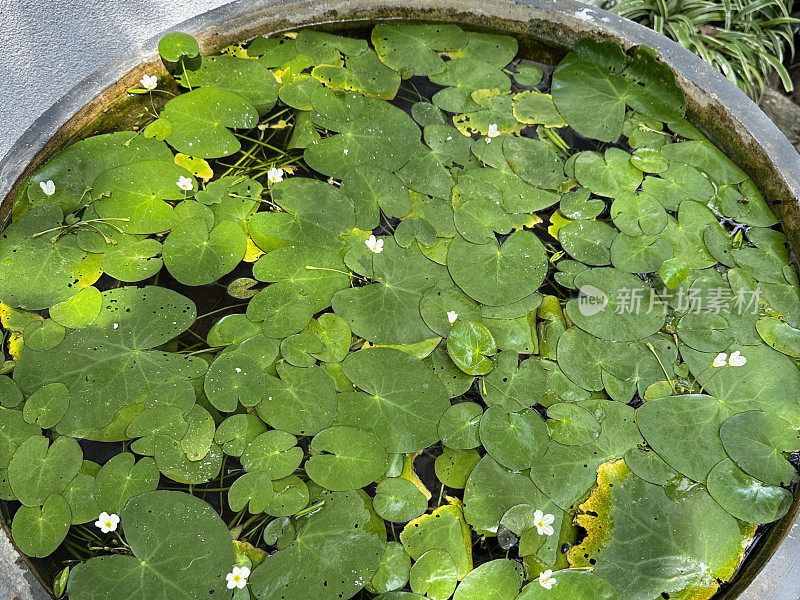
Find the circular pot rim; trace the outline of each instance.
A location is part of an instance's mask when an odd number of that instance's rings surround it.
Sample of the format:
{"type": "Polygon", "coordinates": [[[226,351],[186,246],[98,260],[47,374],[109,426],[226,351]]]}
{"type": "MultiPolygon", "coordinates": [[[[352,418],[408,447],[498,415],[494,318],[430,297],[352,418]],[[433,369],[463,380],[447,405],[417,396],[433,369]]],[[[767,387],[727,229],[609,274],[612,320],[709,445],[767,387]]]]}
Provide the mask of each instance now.
{"type": "MultiPolygon", "coordinates": [[[[787,231],[792,261],[797,265],[800,246],[800,155],[777,127],[742,91],[697,56],[662,35],[643,26],[603,10],[572,0],[416,0],[237,0],[187,20],[134,47],[85,78],[33,122],[0,161],[0,228],[10,214],[12,202],[22,183],[60,148],[85,134],[95,120],[102,114],[146,73],[166,73],[156,51],[158,39],[167,32],[182,31],[197,37],[203,54],[255,36],[303,26],[341,24],[393,19],[456,22],[472,28],[498,30],[548,45],[556,59],[583,37],[614,41],[627,50],[640,44],[656,49],[659,58],[675,71],[678,83],[686,94],[688,118],[754,179],[787,231]]],[[[788,544],[793,554],[800,554],[800,539],[785,536],[800,523],[800,492],[787,515],[766,532],[760,548],[743,566],[734,583],[726,587],[719,600],[737,598],[749,585],[781,544],[788,544]]],[[[19,555],[49,593],[50,588],[27,557],[19,555]]],[[[774,590],[763,590],[777,600],[782,580],[776,580],[774,590]]],[[[11,540],[9,528],[0,515],[0,526],[11,540]]]]}

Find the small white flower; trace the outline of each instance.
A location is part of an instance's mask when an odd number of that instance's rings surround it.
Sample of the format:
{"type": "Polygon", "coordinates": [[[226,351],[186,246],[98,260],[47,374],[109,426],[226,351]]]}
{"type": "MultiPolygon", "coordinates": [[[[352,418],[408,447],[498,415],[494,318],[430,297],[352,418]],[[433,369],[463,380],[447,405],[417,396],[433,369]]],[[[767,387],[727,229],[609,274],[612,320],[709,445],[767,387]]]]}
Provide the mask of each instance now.
{"type": "Polygon", "coordinates": [[[55,185],[52,180],[48,180],[45,182],[39,182],[40,187],[44,193],[48,196],[52,196],[55,192],[55,185]]]}
{"type": "Polygon", "coordinates": [[[552,570],[548,569],[539,574],[539,582],[542,587],[549,590],[556,584],[556,579],[552,576],[553,574],[552,570]]]}
{"type": "Polygon", "coordinates": [[[539,535],[545,535],[549,536],[555,534],[552,525],[555,520],[554,514],[545,514],[540,510],[536,510],[534,514],[534,523],[539,535]]]}
{"type": "Polygon", "coordinates": [[[241,567],[233,567],[232,571],[226,575],[227,585],[227,589],[236,589],[234,588],[243,589],[247,584],[247,579],[250,574],[250,569],[245,566],[241,567]]]}
{"type": "Polygon", "coordinates": [[[156,89],[157,85],[157,76],[153,75],[144,74],[140,81],[142,87],[148,90],[152,90],[156,89]]]}
{"type": "Polygon", "coordinates": [[[343,152],[346,155],[348,155],[349,151],[348,149],[344,149],[343,152]]]}
{"type": "Polygon", "coordinates": [[[95,526],[99,528],[103,533],[115,532],[120,521],[120,517],[116,514],[109,514],[104,511],[99,515],[98,519],[95,523],[95,526]]]}
{"type": "Polygon", "coordinates": [[[728,360],[728,364],[733,367],[737,367],[745,365],[747,361],[746,357],[742,356],[739,350],[732,352],[728,360]]]}
{"type": "Polygon", "coordinates": [[[447,314],[448,320],[451,324],[455,322],[458,317],[458,313],[454,311],[448,311],[447,314]]]}
{"type": "Polygon", "coordinates": [[[487,138],[491,139],[500,135],[497,124],[493,124],[495,123],[489,125],[487,133],[487,138]]]}
{"type": "Polygon", "coordinates": [[[712,367],[718,368],[726,366],[727,357],[728,358],[726,353],[719,353],[715,358],[712,363],[712,367]]]}
{"type": "Polygon", "coordinates": [[[283,181],[284,170],[280,168],[273,167],[268,170],[267,176],[269,183],[274,184],[283,181]]]}
{"type": "Polygon", "coordinates": [[[187,191],[191,191],[193,188],[193,183],[191,178],[184,176],[180,176],[176,184],[181,190],[187,191]]]}
{"type": "Polygon", "coordinates": [[[381,239],[377,239],[374,235],[370,235],[370,237],[364,242],[370,251],[376,254],[381,253],[383,249],[384,241],[381,239]]]}

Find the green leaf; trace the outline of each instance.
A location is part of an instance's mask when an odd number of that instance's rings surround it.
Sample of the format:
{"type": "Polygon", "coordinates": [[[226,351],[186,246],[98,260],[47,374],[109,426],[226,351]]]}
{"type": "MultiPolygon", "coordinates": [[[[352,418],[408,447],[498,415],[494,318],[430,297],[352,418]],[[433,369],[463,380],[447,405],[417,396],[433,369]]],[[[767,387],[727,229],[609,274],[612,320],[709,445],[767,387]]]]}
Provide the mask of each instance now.
{"type": "Polygon", "coordinates": [[[785,420],[774,414],[754,410],[740,413],[732,416],[722,423],[719,432],[723,447],[732,460],[748,474],[772,486],[789,485],[797,481],[798,475],[793,465],[788,462],[784,453],[797,451],[800,447],[800,438],[796,430],[785,420]]]}
{"type": "Polygon", "coordinates": [[[180,95],[167,102],[160,116],[168,121],[172,127],[172,133],[165,139],[171,146],[180,152],[199,158],[216,158],[229,155],[238,151],[242,145],[229,129],[254,128],[258,121],[258,112],[252,104],[238,95],[225,90],[208,87],[203,87],[180,95]]]}
{"type": "Polygon", "coordinates": [[[480,323],[472,321],[463,321],[456,324],[451,330],[447,340],[447,349],[450,357],[459,369],[470,375],[482,375],[491,371],[493,367],[492,361],[486,357],[494,355],[497,351],[497,347],[493,337],[487,328],[480,323]]]}
{"type": "Polygon", "coordinates": [[[291,475],[299,466],[303,459],[303,449],[297,446],[297,439],[294,435],[278,430],[271,430],[261,434],[248,443],[241,456],[242,466],[249,472],[257,471],[265,473],[270,479],[275,480],[291,475]]]}
{"type": "Polygon", "coordinates": [[[439,74],[445,69],[446,64],[437,53],[443,51],[456,51],[465,47],[469,41],[467,35],[458,25],[391,25],[379,24],[372,29],[371,40],[381,61],[407,78],[413,75],[421,76],[439,74]]]}
{"type": "Polygon", "coordinates": [[[146,492],[152,492],[158,487],[159,479],[159,472],[153,459],[148,457],[142,458],[137,462],[133,454],[126,452],[113,456],[98,472],[95,480],[94,497],[97,504],[102,511],[119,514],[130,500],[146,492]]]}
{"type": "Polygon", "coordinates": [[[194,304],[178,293],[165,288],[151,287],[140,288],[124,287],[103,292],[103,304],[99,315],[91,325],[67,333],[63,342],[50,351],[26,350],[15,369],[15,379],[25,393],[31,393],[48,383],[61,382],[70,390],[69,410],[57,428],[60,433],[106,439],[125,439],[124,432],[127,423],[108,429],[118,412],[128,407],[143,404],[151,390],[162,383],[201,377],[207,368],[203,360],[195,357],[150,350],[178,336],[193,323],[196,314],[194,304]]]}
{"type": "Polygon", "coordinates": [[[697,488],[671,499],[662,487],[648,483],[634,475],[622,462],[611,462],[599,469],[597,490],[582,507],[585,512],[578,516],[578,521],[590,533],[583,544],[572,549],[568,557],[573,567],[593,567],[592,573],[610,583],[621,597],[636,600],[652,599],[666,593],[673,597],[711,596],[721,581],[731,579],[743,555],[744,541],[750,538],[751,532],[740,527],[739,523],[714,502],[702,488],[697,488]]]}
{"type": "Polygon", "coordinates": [[[257,405],[264,396],[265,373],[255,359],[241,352],[230,352],[218,356],[210,366],[204,380],[204,390],[209,401],[216,409],[225,412],[235,412],[240,403],[248,408],[257,405]]]}
{"type": "Polygon", "coordinates": [[[491,407],[483,415],[480,426],[480,439],[488,454],[503,466],[516,471],[527,469],[544,454],[549,441],[547,427],[538,412],[532,409],[514,413],[506,413],[501,407],[491,407]]]}
{"type": "Polygon", "coordinates": [[[520,178],[532,185],[546,189],[557,190],[565,180],[564,171],[564,162],[549,145],[543,141],[525,137],[508,136],[504,139],[502,147],[506,159],[513,170],[520,178]]]}
{"type": "Polygon", "coordinates": [[[426,364],[405,352],[389,348],[370,348],[349,354],[342,365],[345,376],[358,388],[364,391],[340,394],[337,399],[336,422],[360,428],[376,436],[390,453],[408,453],[421,450],[435,443],[439,438],[437,426],[449,403],[449,395],[444,386],[426,364]]]}
{"type": "Polygon", "coordinates": [[[469,529],[464,519],[460,503],[443,505],[424,515],[408,523],[400,534],[400,541],[411,558],[418,561],[427,553],[434,549],[441,549],[452,558],[456,577],[463,579],[472,569],[472,550],[469,529]]]}
{"type": "Polygon", "coordinates": [[[158,47],[159,53],[164,60],[171,62],[176,62],[184,57],[191,58],[198,56],[199,52],[199,44],[191,35],[180,32],[173,32],[163,36],[159,42],[158,47]]]}
{"type": "Polygon", "coordinates": [[[643,178],[642,173],[630,163],[631,155],[620,149],[611,147],[607,149],[603,155],[597,152],[582,152],[578,155],[574,163],[575,175],[580,184],[590,189],[592,193],[601,196],[614,198],[626,192],[634,192],[639,186],[643,178]]]}
{"type": "Polygon", "coordinates": [[[548,431],[553,440],[564,445],[583,445],[591,442],[599,437],[601,430],[600,422],[587,410],[575,404],[569,403],[556,403],[547,408],[548,419],[546,423],[548,431]]]}
{"type": "Polygon", "coordinates": [[[9,483],[14,493],[23,505],[32,507],[42,505],[49,496],[61,493],[80,470],[82,462],[82,450],[74,439],[67,437],[57,438],[51,445],[46,437],[36,435],[20,443],[8,465],[8,473],[9,483]]]}
{"type": "Polygon", "coordinates": [[[169,595],[180,600],[192,600],[214,593],[222,596],[225,589],[225,577],[234,563],[233,543],[224,522],[206,502],[182,492],[166,491],[152,491],[134,498],[120,512],[121,522],[133,555],[107,555],[94,558],[73,568],[68,585],[68,595],[75,600],[105,600],[169,595]],[[165,537],[172,543],[164,544],[165,537]]]}
{"type": "Polygon", "coordinates": [[[464,450],[456,450],[445,447],[440,455],[436,457],[434,466],[436,475],[440,482],[445,486],[456,489],[463,489],[471,472],[475,466],[480,460],[480,455],[477,450],[472,449],[464,450]]]}
{"type": "Polygon", "coordinates": [[[422,594],[431,600],[447,600],[453,593],[457,585],[457,574],[456,566],[452,557],[446,550],[434,548],[422,555],[412,566],[410,572],[410,586],[414,592],[422,594]]]}
{"type": "Polygon", "coordinates": [[[396,217],[401,218],[408,214],[411,208],[410,198],[407,189],[400,178],[385,169],[367,163],[351,168],[342,179],[340,191],[351,199],[355,207],[355,226],[361,229],[371,230],[379,225],[380,210],[389,217],[396,217]]]}
{"type": "Polygon", "coordinates": [[[396,523],[405,523],[422,515],[427,510],[428,501],[424,494],[418,489],[414,483],[405,478],[384,478],[377,486],[373,502],[375,510],[382,519],[396,523]]]}
{"type": "Polygon", "coordinates": [[[311,480],[324,488],[335,491],[345,491],[363,487],[377,480],[386,470],[388,463],[388,456],[379,439],[367,432],[352,427],[336,426],[321,431],[311,441],[310,450],[312,455],[306,462],[306,471],[311,480]]]}
{"type": "Polygon", "coordinates": [[[386,545],[377,570],[371,579],[370,586],[372,590],[378,593],[385,593],[403,588],[408,582],[411,565],[411,560],[399,542],[390,541],[386,545]]]}
{"type": "Polygon", "coordinates": [[[266,113],[274,106],[278,96],[278,82],[263,61],[258,61],[222,55],[218,56],[203,57],[199,67],[178,72],[177,80],[183,85],[190,88],[204,86],[225,90],[237,94],[252,104],[262,115],[266,113]]]}
{"type": "Polygon", "coordinates": [[[378,567],[386,543],[364,526],[371,520],[367,502],[355,492],[334,493],[322,491],[320,499],[322,503],[320,509],[297,519],[298,535],[290,545],[266,557],[265,561],[253,570],[249,582],[250,589],[258,600],[279,600],[291,598],[312,598],[320,600],[338,600],[352,597],[369,581],[378,567]]]}
{"type": "Polygon", "coordinates": [[[708,492],[725,510],[738,519],[750,523],[769,523],[779,519],[787,513],[792,503],[792,493],[781,487],[768,485],[748,475],[736,466],[734,462],[725,458],[711,470],[707,483],[708,492]]]}
{"type": "Polygon", "coordinates": [[[279,364],[277,370],[280,378],[268,376],[263,400],[258,406],[258,414],[267,423],[273,427],[297,435],[313,435],[330,426],[333,421],[336,410],[336,400],[333,382],[326,372],[317,366],[305,368],[294,367],[287,364],[279,364]]]}
{"type": "Polygon", "coordinates": [[[440,420],[438,426],[438,433],[446,447],[458,450],[477,448],[481,445],[478,436],[480,421],[484,411],[479,404],[472,402],[460,402],[447,409],[440,420]]]}
{"type": "Polygon", "coordinates": [[[55,551],[67,535],[71,521],[71,513],[69,505],[65,499],[57,495],[52,495],[45,500],[42,506],[23,506],[16,512],[12,524],[12,536],[17,547],[28,556],[37,557],[47,557],[55,551]]]}
{"type": "Polygon", "coordinates": [[[458,587],[452,600],[515,600],[523,581],[523,570],[521,565],[513,560],[505,559],[497,559],[482,564],[467,575],[458,587]]]}
{"type": "Polygon", "coordinates": [[[692,479],[701,482],[705,481],[712,468],[727,455],[719,439],[719,427],[731,415],[731,410],[710,396],[697,394],[672,396],[649,401],[638,409],[636,417],[639,428],[648,444],[674,469],[692,479]]]}
{"type": "Polygon", "coordinates": [[[609,264],[611,260],[610,250],[614,239],[617,235],[617,231],[609,225],[600,221],[584,220],[570,221],[558,230],[558,238],[563,248],[572,258],[587,265],[600,266],[609,264]]]}
{"type": "Polygon", "coordinates": [[[81,328],[92,323],[100,312],[102,301],[102,296],[100,292],[97,288],[90,286],[78,291],[75,296],[50,308],[50,317],[56,322],[66,328],[77,329],[81,328]]]}
{"type": "Polygon", "coordinates": [[[23,416],[26,422],[35,423],[43,429],[50,429],[56,426],[68,411],[69,403],[69,391],[64,384],[56,382],[44,386],[29,396],[25,403],[23,410],[23,416]]]}
{"type": "Polygon", "coordinates": [[[230,221],[223,221],[211,230],[203,221],[185,220],[175,226],[164,242],[163,255],[167,270],[180,282],[186,285],[203,285],[211,283],[233,270],[245,256],[246,248],[246,235],[240,225],[230,221]]]}
{"type": "Polygon", "coordinates": [[[458,286],[468,295],[480,303],[496,306],[510,304],[529,295],[541,285],[547,272],[547,261],[544,246],[534,233],[524,230],[513,232],[501,245],[495,241],[484,244],[473,244],[456,237],[447,252],[447,264],[450,274],[458,286]]]}
{"type": "Polygon", "coordinates": [[[540,402],[545,391],[546,383],[546,375],[540,363],[534,358],[524,360],[519,363],[519,354],[514,351],[502,351],[496,356],[494,369],[482,381],[479,386],[483,400],[488,407],[499,406],[507,412],[518,412],[531,407],[540,402]]]}
{"type": "Polygon", "coordinates": [[[161,256],[163,250],[162,245],[159,241],[152,239],[145,239],[131,244],[120,245],[115,248],[103,253],[100,259],[100,268],[108,275],[123,282],[135,282],[150,278],[161,270],[163,263],[161,256]]]}

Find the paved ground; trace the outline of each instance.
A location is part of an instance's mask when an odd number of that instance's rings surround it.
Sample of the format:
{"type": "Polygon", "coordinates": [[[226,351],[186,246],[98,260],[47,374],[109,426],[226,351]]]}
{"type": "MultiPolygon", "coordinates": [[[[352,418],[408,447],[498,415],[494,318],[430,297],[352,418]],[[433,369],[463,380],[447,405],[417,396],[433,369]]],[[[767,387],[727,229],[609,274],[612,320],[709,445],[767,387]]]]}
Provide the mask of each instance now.
{"type": "Polygon", "coordinates": [[[48,596],[39,584],[30,574],[16,553],[13,547],[4,534],[0,530],[0,600],[46,600],[48,596]]]}

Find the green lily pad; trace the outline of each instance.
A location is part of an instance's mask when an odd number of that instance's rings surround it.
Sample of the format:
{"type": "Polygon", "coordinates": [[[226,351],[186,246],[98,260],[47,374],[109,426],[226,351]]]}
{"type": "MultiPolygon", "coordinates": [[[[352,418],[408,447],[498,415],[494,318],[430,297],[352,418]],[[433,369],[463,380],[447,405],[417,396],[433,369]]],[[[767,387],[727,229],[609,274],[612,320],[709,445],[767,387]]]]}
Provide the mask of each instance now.
{"type": "Polygon", "coordinates": [[[563,160],[545,142],[525,137],[507,136],[503,142],[503,152],[508,163],[516,174],[527,183],[541,188],[555,190],[565,181],[563,160]]]}
{"type": "Polygon", "coordinates": [[[499,353],[494,360],[494,370],[482,379],[480,386],[482,398],[488,407],[500,406],[507,412],[518,412],[532,407],[541,401],[546,388],[546,374],[537,359],[527,359],[520,362],[518,352],[505,350],[499,353]]]}
{"type": "Polygon", "coordinates": [[[411,203],[407,188],[398,176],[382,168],[367,163],[351,168],[342,180],[340,191],[351,199],[355,207],[355,226],[368,231],[378,226],[381,211],[387,216],[401,218],[408,214],[411,208],[411,203]]]}
{"type": "Polygon", "coordinates": [[[567,304],[566,311],[570,319],[580,328],[602,339],[613,341],[628,341],[644,338],[658,331],[664,324],[665,312],[661,301],[653,298],[653,290],[636,276],[611,268],[597,268],[582,272],[575,277],[575,285],[582,292],[583,298],[570,300],[567,304]]]}
{"type": "Polygon", "coordinates": [[[303,460],[303,450],[297,445],[297,439],[294,435],[278,430],[270,430],[259,435],[248,443],[240,458],[243,467],[249,472],[262,472],[273,481],[293,474],[303,460]]]}
{"type": "Polygon", "coordinates": [[[457,573],[456,566],[451,556],[446,550],[434,548],[424,554],[412,565],[409,577],[411,589],[415,592],[423,595],[431,600],[447,600],[453,593],[457,585],[457,573]]]}
{"type": "Polygon", "coordinates": [[[26,348],[38,351],[47,351],[53,349],[61,343],[66,335],[66,331],[64,327],[51,319],[47,319],[43,321],[35,321],[28,325],[23,332],[23,338],[26,348]]]}
{"type": "Polygon", "coordinates": [[[278,364],[277,371],[280,378],[268,376],[263,400],[258,406],[258,414],[267,423],[277,429],[297,435],[314,435],[331,425],[336,411],[336,398],[332,380],[322,368],[316,366],[300,368],[285,364],[278,364]]]}
{"type": "Polygon", "coordinates": [[[535,581],[525,586],[516,600],[545,600],[559,594],[572,600],[617,600],[618,596],[613,586],[603,579],[588,571],[559,570],[551,576],[556,581],[552,585],[553,589],[548,589],[541,585],[539,581],[535,581]]]}
{"type": "Polygon", "coordinates": [[[237,414],[229,417],[218,426],[214,436],[214,441],[221,445],[225,454],[232,456],[240,456],[245,450],[250,442],[266,431],[266,426],[256,415],[246,414],[237,414]]]}
{"type": "Polygon", "coordinates": [[[612,227],[602,221],[579,220],[569,222],[558,230],[558,238],[566,252],[575,259],[587,265],[597,266],[608,265],[611,261],[610,249],[618,232],[612,227]]]}
{"type": "Polygon", "coordinates": [[[480,447],[479,432],[480,421],[483,414],[483,409],[479,404],[472,402],[462,402],[453,405],[445,411],[438,424],[438,433],[445,446],[457,450],[470,449],[480,447]]]}
{"type": "Polygon", "coordinates": [[[539,413],[532,409],[514,413],[506,413],[501,407],[491,407],[483,415],[480,426],[480,439],[488,454],[503,466],[518,471],[528,468],[545,453],[549,440],[545,423],[539,413]]]}
{"type": "Polygon", "coordinates": [[[159,53],[164,60],[171,62],[176,62],[184,57],[191,58],[198,56],[199,52],[199,44],[191,35],[180,32],[173,32],[163,36],[159,42],[158,47],[159,53]]]}
{"type": "Polygon", "coordinates": [[[288,598],[313,598],[321,600],[338,600],[351,597],[367,584],[378,567],[386,542],[366,527],[371,515],[366,501],[355,492],[334,493],[322,492],[320,500],[324,502],[320,509],[298,519],[296,537],[290,545],[266,557],[263,563],[254,569],[249,580],[249,587],[258,600],[280,600],[288,598]]]}
{"type": "Polygon", "coordinates": [[[730,458],[749,475],[771,486],[788,485],[798,480],[798,475],[793,465],[788,462],[784,453],[797,451],[800,447],[800,437],[794,427],[776,415],[760,411],[747,411],[732,416],[720,425],[719,435],[725,450],[730,458]]]}
{"type": "Polygon", "coordinates": [[[278,82],[262,60],[257,61],[223,55],[203,57],[199,67],[179,72],[177,79],[183,86],[192,88],[202,86],[229,91],[240,96],[252,104],[261,115],[265,114],[274,106],[278,96],[278,82]]]}
{"type": "Polygon", "coordinates": [[[792,502],[792,493],[782,487],[768,485],[748,475],[736,466],[734,462],[725,458],[710,471],[707,483],[708,492],[725,510],[738,519],[748,523],[769,523],[781,518],[788,512],[792,502]]]}
{"type": "MultiPolygon", "coordinates": [[[[123,282],[135,282],[147,279],[159,272],[163,265],[163,261],[161,257],[163,250],[162,244],[158,241],[153,239],[145,239],[134,243],[119,246],[104,253],[100,259],[100,268],[110,276],[123,282]]],[[[96,289],[91,287],[86,290],[96,289]]]]}
{"type": "Polygon", "coordinates": [[[630,162],[631,155],[619,148],[608,148],[603,155],[596,152],[583,152],[578,155],[574,163],[575,175],[579,183],[589,189],[593,193],[600,196],[615,198],[625,192],[634,192],[639,186],[643,178],[641,171],[633,166],[630,162]]]}
{"type": "Polygon", "coordinates": [[[534,233],[522,230],[511,234],[502,245],[495,241],[484,244],[472,244],[457,237],[450,246],[447,255],[448,270],[456,283],[465,293],[480,303],[497,306],[509,304],[528,296],[540,286],[546,274],[547,264],[544,246],[534,233]]]}
{"type": "Polygon", "coordinates": [[[74,439],[67,437],[59,437],[51,445],[46,437],[35,435],[19,444],[8,465],[8,473],[9,483],[15,495],[24,506],[34,507],[42,505],[49,496],[61,493],[78,473],[82,463],[82,450],[74,439]]]}
{"type": "Polygon", "coordinates": [[[638,409],[636,417],[639,428],[648,444],[674,469],[692,479],[701,482],[705,481],[712,468],[727,455],[719,439],[719,429],[722,424],[731,414],[729,409],[710,396],[696,394],[671,396],[650,401],[638,409]],[[686,431],[693,431],[691,436],[684,435],[686,431]]]}
{"type": "Polygon", "coordinates": [[[472,470],[480,460],[480,455],[476,449],[457,450],[445,447],[440,455],[436,457],[434,466],[436,475],[440,482],[448,487],[456,489],[463,489],[472,470]]]}
{"type": "Polygon", "coordinates": [[[468,527],[463,515],[460,504],[445,504],[422,516],[408,523],[403,529],[399,537],[406,551],[413,559],[418,561],[427,553],[434,549],[441,549],[452,559],[456,578],[464,578],[472,569],[472,552],[468,527]]]}
{"type": "Polygon", "coordinates": [[[206,502],[182,492],[168,491],[153,491],[138,496],[127,504],[119,514],[132,555],[110,555],[94,558],[73,568],[70,574],[68,594],[76,600],[109,600],[113,598],[169,594],[182,600],[193,599],[213,593],[222,595],[225,588],[225,575],[234,563],[233,543],[224,522],[206,502]],[[163,545],[165,533],[174,544],[163,545]],[[109,586],[108,581],[113,581],[115,585],[109,586]]]}
{"type": "Polygon", "coordinates": [[[64,384],[57,382],[44,386],[29,396],[25,403],[23,410],[23,416],[26,422],[35,423],[43,429],[50,429],[56,426],[68,411],[69,403],[69,390],[64,384]]]}
{"type": "Polygon", "coordinates": [[[212,282],[232,271],[245,255],[246,249],[246,236],[243,230],[238,224],[225,220],[211,230],[202,221],[186,220],[176,225],[164,242],[163,257],[166,268],[178,281],[187,285],[204,285],[212,282]]]}
{"type": "Polygon", "coordinates": [[[377,570],[372,577],[370,584],[371,590],[378,593],[385,593],[403,588],[408,582],[411,565],[411,560],[399,542],[390,541],[386,545],[377,570]]]}
{"type": "Polygon", "coordinates": [[[75,296],[50,308],[50,317],[56,322],[66,328],[77,329],[81,328],[92,323],[99,313],[102,302],[102,296],[100,292],[97,288],[90,286],[78,291],[75,296]]]}
{"type": "Polygon", "coordinates": [[[137,462],[133,454],[124,452],[111,458],[99,471],[96,476],[94,494],[95,501],[102,511],[119,514],[131,499],[144,493],[156,490],[159,480],[159,472],[154,460],[148,457],[142,458],[137,462]]]}
{"type": "Polygon", "coordinates": [[[240,352],[223,353],[214,360],[205,376],[204,383],[204,390],[209,401],[214,407],[223,412],[234,412],[240,403],[248,408],[257,405],[264,396],[265,375],[261,367],[254,358],[240,352]]]}
{"type": "Polygon", "coordinates": [[[488,357],[494,355],[498,350],[494,339],[488,329],[480,323],[472,321],[463,321],[456,324],[451,330],[447,339],[447,346],[448,354],[458,368],[470,375],[482,375],[492,371],[493,363],[488,357]]]}
{"type": "Polygon", "coordinates": [[[310,450],[312,455],[305,463],[306,471],[311,480],[324,488],[335,491],[344,491],[361,488],[378,479],[386,470],[388,463],[387,453],[379,439],[367,432],[352,427],[335,426],[319,432],[311,441],[310,450]]]}
{"type": "Polygon", "coordinates": [[[15,543],[20,550],[31,557],[46,557],[53,553],[66,537],[71,523],[71,512],[68,502],[60,496],[52,495],[44,501],[43,506],[23,506],[15,514],[12,524],[12,535],[15,543]]]}
{"type": "Polygon", "coordinates": [[[202,87],[180,95],[168,101],[161,113],[160,118],[167,120],[172,127],[172,132],[166,139],[167,143],[181,153],[200,158],[216,158],[233,154],[241,148],[240,142],[229,129],[247,129],[255,127],[258,121],[258,112],[252,104],[240,96],[229,91],[210,87],[202,87]]]}
{"type": "Polygon", "coordinates": [[[437,53],[443,51],[456,51],[465,47],[469,41],[467,35],[458,25],[391,25],[379,24],[372,30],[371,40],[381,61],[391,68],[401,73],[404,78],[441,73],[445,68],[446,64],[437,53]]]}
{"type": "Polygon", "coordinates": [[[449,405],[448,394],[444,386],[426,364],[404,352],[389,348],[372,348],[349,354],[343,364],[343,372],[353,384],[364,392],[343,393],[338,397],[337,422],[361,428],[375,435],[390,453],[407,453],[420,450],[436,442],[439,438],[437,428],[440,419],[449,405]]]}
{"type": "Polygon", "coordinates": [[[373,502],[375,510],[381,518],[396,523],[405,523],[420,516],[427,510],[428,500],[422,493],[411,481],[401,478],[385,478],[378,484],[373,502]]]}
{"type": "Polygon", "coordinates": [[[599,437],[601,430],[600,422],[587,410],[575,404],[569,403],[556,403],[547,408],[548,419],[546,423],[548,431],[553,440],[564,445],[583,445],[591,442],[599,437]]]}
{"type": "Polygon", "coordinates": [[[200,358],[151,350],[180,334],[194,322],[195,308],[192,302],[176,292],[158,287],[133,288],[125,287],[103,292],[103,305],[98,316],[92,324],[81,329],[68,332],[61,344],[49,351],[26,350],[15,370],[15,379],[25,393],[30,393],[49,383],[61,382],[70,390],[69,410],[57,427],[60,433],[94,437],[106,434],[124,440],[124,425],[119,432],[110,430],[102,434],[98,431],[110,425],[119,411],[132,405],[143,404],[151,390],[162,383],[202,377],[208,365],[200,358]]]}
{"type": "Polygon", "coordinates": [[[514,600],[518,594],[523,581],[523,569],[517,562],[507,559],[497,559],[481,565],[467,575],[458,587],[453,597],[454,600],[514,600]]]}

